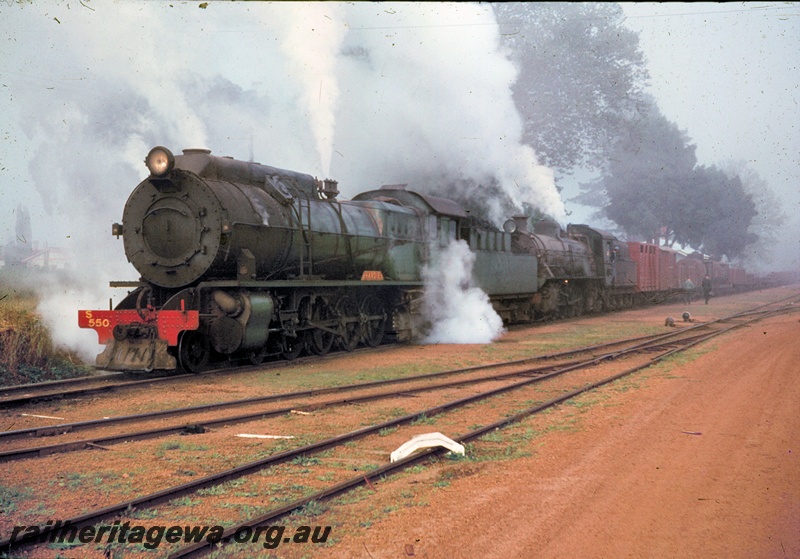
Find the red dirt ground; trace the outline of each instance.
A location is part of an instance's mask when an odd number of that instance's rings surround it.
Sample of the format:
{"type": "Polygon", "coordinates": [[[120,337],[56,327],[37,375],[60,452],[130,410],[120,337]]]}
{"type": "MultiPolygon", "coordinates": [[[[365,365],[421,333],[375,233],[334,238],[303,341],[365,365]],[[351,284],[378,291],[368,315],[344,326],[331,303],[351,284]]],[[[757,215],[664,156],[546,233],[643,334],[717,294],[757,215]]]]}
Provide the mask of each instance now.
{"type": "Polygon", "coordinates": [[[712,350],[694,360],[654,373],[634,390],[612,393],[603,405],[594,405],[581,415],[580,428],[570,433],[554,431],[539,440],[534,455],[512,461],[485,463],[478,474],[455,479],[447,489],[432,494],[428,506],[400,509],[367,529],[345,535],[341,541],[313,556],[380,558],[396,557],[489,558],[527,557],[546,558],[800,558],[800,323],[797,312],[749,326],[717,339],[712,350]]]}

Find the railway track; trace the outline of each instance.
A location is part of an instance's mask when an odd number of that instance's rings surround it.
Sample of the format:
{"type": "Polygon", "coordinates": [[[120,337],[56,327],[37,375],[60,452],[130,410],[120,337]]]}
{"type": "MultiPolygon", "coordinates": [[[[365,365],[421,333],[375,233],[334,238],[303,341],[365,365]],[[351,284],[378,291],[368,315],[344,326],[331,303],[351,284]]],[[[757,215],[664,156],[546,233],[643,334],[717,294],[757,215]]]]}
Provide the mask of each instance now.
{"type": "Polygon", "coordinates": [[[172,381],[193,376],[194,375],[181,375],[131,380],[122,380],[130,377],[124,373],[109,373],[96,376],[84,377],[39,383],[12,386],[0,388],[0,409],[18,406],[34,402],[84,396],[112,391],[124,388],[154,385],[163,382],[172,381]]]}
{"type": "MultiPolygon", "coordinates": [[[[131,388],[172,383],[190,382],[209,377],[235,373],[245,373],[254,370],[270,370],[300,365],[310,362],[335,358],[336,353],[323,356],[312,356],[302,357],[289,361],[275,361],[255,366],[221,366],[198,373],[172,374],[161,376],[154,376],[150,373],[135,374],[102,371],[96,376],[84,377],[19,385],[0,387],[0,409],[16,407],[35,402],[76,398],[131,388]]],[[[375,348],[360,348],[351,352],[356,354],[374,352],[375,348]]]]}
{"type": "MultiPolygon", "coordinates": [[[[88,525],[113,516],[124,515],[127,511],[140,510],[187,495],[196,495],[198,491],[281,464],[316,455],[328,449],[340,449],[354,441],[425,418],[450,413],[501,394],[509,393],[566,373],[596,365],[602,362],[648,351],[658,353],[623,371],[596,380],[477,428],[469,430],[454,438],[457,442],[467,442],[582,394],[631,374],[716,336],[774,314],[798,308],[787,306],[777,310],[743,313],[707,324],[697,324],[655,339],[631,343],[624,347],[584,359],[561,365],[547,373],[533,369],[506,373],[510,377],[515,376],[523,378],[509,383],[382,422],[331,437],[243,464],[193,481],[85,513],[67,521],[78,526],[88,525]]],[[[268,512],[226,529],[225,536],[233,535],[242,526],[256,526],[270,522],[311,502],[324,500],[360,485],[367,484],[381,476],[426,459],[442,451],[430,450],[395,463],[387,464],[321,489],[268,512]]],[[[198,544],[174,551],[170,557],[194,556],[208,550],[208,546],[198,544]]],[[[5,550],[28,543],[21,538],[14,542],[0,542],[0,549],[5,550]]]]}
{"type": "Polygon", "coordinates": [[[436,379],[484,370],[511,367],[531,362],[550,360],[566,356],[633,344],[632,349],[611,351],[584,359],[453,381],[436,384],[425,384],[415,387],[396,389],[364,395],[344,397],[326,401],[264,409],[225,417],[178,423],[151,429],[146,429],[60,443],[0,451],[0,462],[95,448],[102,448],[106,445],[143,440],[177,433],[188,434],[202,433],[210,429],[278,416],[294,412],[303,412],[368,402],[405,395],[509,379],[524,376],[537,376],[545,380],[552,371],[566,371],[622,356],[628,351],[651,352],[664,345],[674,345],[683,332],[676,332],[663,335],[639,337],[527,359],[431,373],[410,377],[252,398],[124,416],[0,432],[0,442],[23,438],[50,437],[78,431],[101,428],[134,422],[143,422],[157,418],[172,417],[228,408],[248,406],[253,404],[295,399],[417,382],[426,382],[436,379]]]}
{"type": "Polygon", "coordinates": [[[662,342],[681,337],[698,328],[704,328],[705,324],[697,324],[689,328],[656,335],[639,336],[527,358],[435,372],[408,377],[254,397],[134,414],[67,423],[53,424],[0,432],[0,444],[15,440],[57,436],[91,430],[99,430],[130,423],[141,423],[164,418],[194,415],[197,419],[151,429],[145,429],[54,444],[43,445],[0,451],[0,462],[100,447],[104,445],[141,440],[177,433],[199,433],[208,429],[277,416],[297,410],[316,409],[389,398],[401,393],[407,394],[512,378],[527,375],[542,375],[556,368],[583,363],[587,361],[563,362],[564,358],[584,354],[593,354],[589,361],[597,359],[596,353],[601,352],[600,360],[617,356],[613,349],[632,344],[639,351],[652,351],[662,342]],[[467,375],[485,370],[522,366],[538,362],[544,363],[561,360],[562,362],[463,380],[456,380],[435,385],[424,384],[418,387],[393,390],[363,396],[347,397],[309,404],[300,403],[278,408],[252,410],[241,414],[216,418],[201,417],[200,414],[232,408],[244,408],[259,404],[283,401],[296,401],[329,394],[345,393],[412,383],[427,382],[446,377],[467,375]]]}
{"type": "MultiPolygon", "coordinates": [[[[228,365],[223,363],[214,368],[198,373],[174,374],[155,376],[151,373],[133,375],[128,373],[99,370],[97,375],[76,378],[0,387],[0,410],[24,405],[36,402],[78,398],[132,388],[190,381],[209,376],[251,371],[255,369],[267,370],[299,365],[309,362],[334,358],[341,354],[333,353],[320,356],[307,356],[288,361],[274,361],[256,366],[228,365]]],[[[343,354],[379,351],[375,348],[366,347],[343,354]]]]}

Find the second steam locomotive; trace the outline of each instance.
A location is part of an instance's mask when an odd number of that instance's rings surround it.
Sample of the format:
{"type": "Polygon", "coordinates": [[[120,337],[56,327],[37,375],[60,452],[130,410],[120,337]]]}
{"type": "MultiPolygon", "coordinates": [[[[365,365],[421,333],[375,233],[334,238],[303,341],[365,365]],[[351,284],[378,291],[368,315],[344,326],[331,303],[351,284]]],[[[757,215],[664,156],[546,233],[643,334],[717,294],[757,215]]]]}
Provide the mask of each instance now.
{"type": "Polygon", "coordinates": [[[79,310],[79,326],[96,330],[105,349],[97,358],[97,367],[115,370],[203,370],[210,361],[245,358],[257,364],[270,354],[290,359],[305,351],[323,355],[335,347],[350,351],[360,344],[376,346],[385,339],[410,340],[419,321],[424,286],[422,269],[435,262],[439,250],[455,240],[466,242],[475,256],[474,281],[490,298],[495,309],[508,324],[552,316],[568,316],[629,306],[646,295],[669,292],[680,285],[674,251],[643,243],[622,243],[611,234],[585,225],[570,225],[565,232],[555,221],[539,221],[530,232],[526,217],[508,220],[502,231],[470,216],[457,202],[394,185],[358,194],[351,200],[339,200],[336,182],[265,165],[212,155],[208,150],[191,149],[176,157],[164,147],[155,147],[144,160],[151,174],[135,188],[124,206],[122,224],[113,224],[112,233],[123,238],[125,254],[142,277],[114,310],[79,310]]]}

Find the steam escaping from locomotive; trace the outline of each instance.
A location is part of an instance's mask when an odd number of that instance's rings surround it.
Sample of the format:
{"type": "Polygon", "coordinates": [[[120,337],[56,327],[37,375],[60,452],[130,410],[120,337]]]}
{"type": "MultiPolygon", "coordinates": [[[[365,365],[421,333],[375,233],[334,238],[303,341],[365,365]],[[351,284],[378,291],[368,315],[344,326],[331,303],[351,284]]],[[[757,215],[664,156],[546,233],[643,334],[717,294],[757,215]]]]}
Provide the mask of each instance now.
{"type": "Polygon", "coordinates": [[[422,273],[425,285],[424,299],[425,303],[424,317],[430,324],[430,330],[422,341],[428,344],[446,343],[457,344],[478,344],[489,343],[500,337],[505,331],[502,320],[492,306],[486,293],[474,285],[472,272],[476,256],[462,239],[451,243],[438,253],[435,264],[425,266],[422,273]]]}
{"type": "Polygon", "coordinates": [[[309,125],[320,159],[321,169],[323,176],[329,176],[330,172],[339,89],[335,72],[338,54],[347,29],[342,19],[341,7],[334,2],[304,3],[300,8],[279,11],[277,18],[271,18],[268,22],[269,28],[281,38],[281,51],[285,54],[287,63],[300,71],[292,74],[291,78],[298,83],[302,105],[307,112],[309,125]],[[310,20],[313,26],[309,33],[307,26],[310,20]]]}
{"type": "Polygon", "coordinates": [[[555,186],[552,170],[540,165],[532,149],[522,143],[523,124],[510,92],[518,73],[501,46],[499,31],[491,6],[476,4],[407,3],[394,5],[392,10],[371,12],[352,5],[346,13],[350,29],[343,42],[337,75],[343,91],[337,116],[333,172],[345,184],[380,184],[405,183],[419,191],[476,203],[493,223],[499,227],[512,214],[507,208],[534,207],[558,219],[565,217],[564,205],[555,186]]]}
{"type": "Polygon", "coordinates": [[[37,311],[50,330],[53,342],[58,346],[67,348],[74,351],[87,363],[93,362],[97,352],[97,337],[94,333],[68,327],[75,321],[76,308],[81,308],[97,305],[97,289],[94,283],[97,279],[84,277],[79,272],[62,275],[57,284],[53,281],[38,285],[36,289],[39,296],[37,311]]]}

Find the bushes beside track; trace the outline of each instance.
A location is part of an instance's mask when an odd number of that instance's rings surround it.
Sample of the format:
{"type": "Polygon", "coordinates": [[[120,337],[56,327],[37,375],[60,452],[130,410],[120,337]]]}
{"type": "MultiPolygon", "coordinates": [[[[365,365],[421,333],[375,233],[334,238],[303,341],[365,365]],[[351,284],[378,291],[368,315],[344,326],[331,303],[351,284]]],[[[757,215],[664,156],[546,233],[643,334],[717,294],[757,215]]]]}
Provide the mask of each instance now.
{"type": "Polygon", "coordinates": [[[32,291],[14,289],[4,282],[0,287],[0,385],[4,386],[89,375],[90,370],[74,352],[58,347],[53,343],[49,329],[36,312],[37,298],[32,291]]]}

